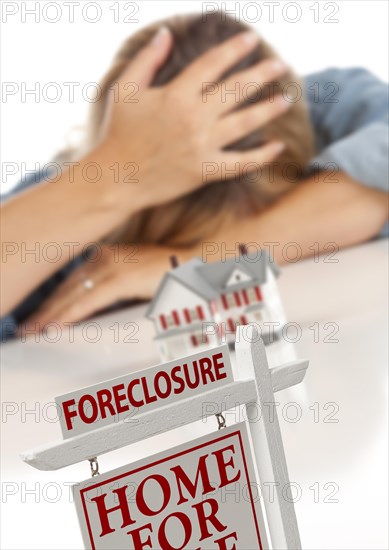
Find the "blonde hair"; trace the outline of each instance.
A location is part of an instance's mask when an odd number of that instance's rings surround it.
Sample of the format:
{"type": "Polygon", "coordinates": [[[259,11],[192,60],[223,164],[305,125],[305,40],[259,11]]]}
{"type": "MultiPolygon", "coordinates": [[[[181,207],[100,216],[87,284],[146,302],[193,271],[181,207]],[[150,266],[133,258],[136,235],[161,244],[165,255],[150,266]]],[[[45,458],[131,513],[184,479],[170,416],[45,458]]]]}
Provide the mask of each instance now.
{"type": "MultiPolygon", "coordinates": [[[[259,171],[203,186],[190,194],[165,204],[138,212],[113,234],[107,237],[106,241],[124,243],[129,242],[161,244],[175,246],[189,246],[211,237],[213,232],[223,223],[235,223],[238,218],[261,210],[298,182],[292,180],[285,170],[298,170],[296,180],[300,180],[308,162],[314,154],[314,139],[305,102],[301,97],[287,112],[259,130],[227,147],[231,150],[245,150],[253,148],[271,140],[282,140],[286,146],[274,165],[265,166],[259,171]]],[[[221,11],[204,16],[200,15],[179,16],[151,25],[132,36],[124,43],[115,57],[113,64],[101,83],[102,96],[100,101],[93,104],[88,129],[88,147],[93,147],[104,120],[109,89],[115,83],[130,61],[149,41],[162,25],[168,27],[173,36],[173,48],[167,62],[158,72],[152,84],[157,87],[170,81],[191,62],[212,47],[241,32],[247,30],[247,26],[228,17],[221,11]]],[[[245,102],[243,108],[250,103],[268,100],[274,92],[280,91],[289,85],[301,88],[299,79],[290,70],[277,81],[263,86],[259,97],[245,102]]],[[[255,50],[225,74],[221,79],[265,59],[277,57],[271,47],[261,40],[255,50]]]]}

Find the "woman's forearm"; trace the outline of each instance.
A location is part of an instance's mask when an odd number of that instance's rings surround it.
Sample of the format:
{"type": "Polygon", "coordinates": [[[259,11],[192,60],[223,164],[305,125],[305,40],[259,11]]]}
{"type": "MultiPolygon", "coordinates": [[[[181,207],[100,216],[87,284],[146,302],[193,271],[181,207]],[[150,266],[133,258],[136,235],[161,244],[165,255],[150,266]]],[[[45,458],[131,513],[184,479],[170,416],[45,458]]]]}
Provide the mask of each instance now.
{"type": "MultiPolygon", "coordinates": [[[[328,250],[328,243],[335,243],[337,247],[342,248],[363,242],[377,235],[388,219],[388,194],[383,191],[367,188],[341,172],[333,176],[323,172],[308,179],[259,215],[240,221],[232,227],[225,227],[212,239],[215,243],[215,260],[219,259],[223,251],[223,244],[228,251],[237,243],[255,243],[272,251],[277,262],[284,263],[289,261],[284,252],[287,243],[297,243],[298,249],[297,253],[305,257],[328,250]]],[[[203,244],[203,255],[205,249],[203,244]]]]}
{"type": "MultiPolygon", "coordinates": [[[[58,181],[40,184],[5,202],[1,207],[2,247],[1,316],[9,312],[26,296],[43,281],[78,255],[88,243],[95,242],[115,228],[131,212],[127,201],[123,201],[124,193],[131,193],[127,185],[113,182],[113,173],[105,159],[105,152],[98,150],[70,170],[64,171],[58,181]],[[95,161],[101,170],[102,176],[99,181],[91,183],[93,167],[86,181],[85,168],[95,161]]],[[[134,193],[133,210],[137,209],[136,201],[139,196],[137,189],[134,193]]]]}

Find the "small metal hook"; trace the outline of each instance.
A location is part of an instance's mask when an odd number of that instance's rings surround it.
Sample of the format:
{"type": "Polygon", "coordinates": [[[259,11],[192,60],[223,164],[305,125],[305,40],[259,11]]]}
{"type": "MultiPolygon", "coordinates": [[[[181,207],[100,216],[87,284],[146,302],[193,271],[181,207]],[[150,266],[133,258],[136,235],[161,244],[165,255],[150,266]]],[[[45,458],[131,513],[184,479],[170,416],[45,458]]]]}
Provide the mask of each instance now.
{"type": "Polygon", "coordinates": [[[218,423],[218,428],[219,430],[226,427],[226,422],[225,418],[222,413],[219,413],[215,415],[218,423]]]}
{"type": "Polygon", "coordinates": [[[99,470],[99,466],[98,462],[97,457],[96,457],[89,459],[89,460],[91,471],[91,476],[94,477],[100,474],[99,470]]]}

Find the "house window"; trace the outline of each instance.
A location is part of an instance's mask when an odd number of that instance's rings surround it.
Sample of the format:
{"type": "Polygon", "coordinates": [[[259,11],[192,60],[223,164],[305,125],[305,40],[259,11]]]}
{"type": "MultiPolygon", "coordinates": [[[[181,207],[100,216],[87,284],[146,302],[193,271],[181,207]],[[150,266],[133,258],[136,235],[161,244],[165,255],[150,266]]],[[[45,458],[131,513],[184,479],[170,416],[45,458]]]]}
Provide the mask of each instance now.
{"type": "Polygon", "coordinates": [[[236,298],[234,293],[230,293],[227,295],[227,299],[229,307],[234,308],[232,307],[236,307],[236,298]]]}
{"type": "Polygon", "coordinates": [[[228,318],[227,322],[228,328],[230,332],[236,331],[236,325],[232,318],[228,318]]]}
{"type": "Polygon", "coordinates": [[[242,295],[245,306],[246,304],[247,306],[250,302],[249,301],[248,293],[246,289],[245,288],[242,292],[242,295]]]}
{"type": "Polygon", "coordinates": [[[167,329],[167,323],[166,316],[164,315],[160,315],[159,317],[161,326],[163,330],[167,329]]]}
{"type": "Polygon", "coordinates": [[[174,322],[173,315],[171,314],[168,315],[166,315],[165,319],[166,317],[167,328],[173,327],[175,323],[174,322]]]}
{"type": "Polygon", "coordinates": [[[256,294],[254,288],[250,288],[247,290],[248,302],[250,304],[257,301],[256,294]]]}
{"type": "Polygon", "coordinates": [[[165,330],[172,327],[181,325],[180,324],[180,320],[178,314],[179,313],[175,310],[170,314],[164,315],[160,315],[159,317],[161,326],[163,330],[165,330]]]}
{"type": "Polygon", "coordinates": [[[221,298],[224,309],[227,309],[236,307],[240,307],[243,305],[248,305],[263,300],[259,285],[258,286],[245,289],[240,292],[236,291],[232,293],[222,295],[221,298]]]}
{"type": "Polygon", "coordinates": [[[262,301],[262,295],[259,286],[249,288],[245,291],[243,291],[247,297],[247,301],[246,303],[246,298],[243,299],[245,299],[245,303],[249,304],[254,303],[260,301],[262,301]]]}
{"type": "Polygon", "coordinates": [[[189,312],[190,317],[191,321],[194,321],[198,319],[196,318],[198,318],[196,309],[190,309],[189,312]]]}
{"type": "Polygon", "coordinates": [[[234,292],[234,294],[235,302],[236,306],[240,307],[241,305],[241,299],[239,293],[240,292],[234,292]]]}
{"type": "Polygon", "coordinates": [[[204,320],[205,318],[203,308],[202,306],[197,306],[196,308],[192,309],[185,308],[184,311],[184,317],[186,322],[189,323],[196,320],[204,320]]]}
{"type": "Polygon", "coordinates": [[[221,298],[224,309],[228,309],[231,308],[236,307],[237,303],[236,296],[239,293],[228,293],[230,294],[225,294],[221,295],[221,298]]]}
{"type": "Polygon", "coordinates": [[[202,306],[197,306],[196,309],[197,314],[199,319],[201,320],[205,320],[203,319],[205,318],[202,306]]]}
{"type": "Polygon", "coordinates": [[[209,342],[208,335],[200,333],[196,333],[198,334],[192,334],[191,337],[191,343],[194,347],[206,344],[209,342]]]}
{"type": "Polygon", "coordinates": [[[178,313],[175,309],[172,313],[172,316],[174,324],[177,326],[180,324],[178,313]]]}

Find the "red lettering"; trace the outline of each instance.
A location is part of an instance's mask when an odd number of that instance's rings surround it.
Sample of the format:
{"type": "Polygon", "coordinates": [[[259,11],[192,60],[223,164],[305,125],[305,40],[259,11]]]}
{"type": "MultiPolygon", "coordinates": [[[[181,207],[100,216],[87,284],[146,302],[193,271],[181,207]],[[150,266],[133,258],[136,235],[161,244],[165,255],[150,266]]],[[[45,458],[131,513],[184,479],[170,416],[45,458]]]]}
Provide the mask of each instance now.
{"type": "MultiPolygon", "coordinates": [[[[160,544],[160,548],[167,550],[181,550],[186,547],[190,539],[192,532],[192,527],[190,519],[187,515],[181,512],[177,512],[169,515],[163,520],[160,526],[158,534],[158,540],[160,544]],[[181,524],[184,530],[184,541],[179,547],[175,546],[174,547],[170,544],[166,535],[166,525],[170,518],[176,518],[181,524]]],[[[177,529],[177,527],[174,527],[174,533],[177,529]]]]}
{"type": "Polygon", "coordinates": [[[218,450],[212,453],[216,458],[217,463],[220,477],[220,488],[221,488],[231,483],[238,481],[241,475],[240,469],[233,479],[229,479],[227,473],[227,467],[234,468],[234,461],[232,455],[229,461],[225,461],[224,452],[230,451],[235,455],[235,450],[233,445],[229,446],[218,450]]]}
{"type": "Polygon", "coordinates": [[[188,388],[190,389],[194,389],[198,387],[200,382],[200,378],[198,364],[196,360],[193,363],[192,369],[189,369],[189,367],[187,363],[183,364],[183,368],[186,382],[188,388]],[[192,381],[190,377],[191,373],[195,374],[194,375],[194,381],[193,379],[192,381]]]}
{"type": "Polygon", "coordinates": [[[119,497],[119,505],[111,508],[106,508],[105,503],[105,498],[108,494],[103,494],[91,499],[91,501],[96,503],[102,530],[100,536],[101,537],[113,532],[116,530],[111,528],[108,517],[112,512],[119,511],[121,512],[123,522],[120,528],[123,528],[136,522],[131,518],[126,493],[127,485],[111,491],[119,497]]]}
{"type": "Polygon", "coordinates": [[[64,415],[64,420],[67,430],[74,430],[74,423],[79,424],[72,418],[79,417],[80,421],[86,424],[91,424],[100,419],[106,419],[133,409],[137,410],[145,406],[170,397],[172,393],[179,395],[184,392],[214,383],[227,377],[222,353],[216,353],[210,356],[203,356],[198,359],[175,366],[169,371],[161,370],[152,376],[146,375],[129,381],[127,386],[123,383],[110,386],[107,381],[108,387],[94,391],[92,395],[86,394],[81,397],[77,404],[74,399],[65,401],[61,404],[64,415]]]}
{"type": "Polygon", "coordinates": [[[129,410],[129,406],[127,404],[125,405],[121,405],[121,401],[125,400],[127,395],[123,394],[119,394],[119,391],[121,391],[125,389],[124,383],[119,385],[113,386],[113,389],[112,387],[116,407],[117,413],[120,413],[125,412],[129,410]]]}
{"type": "Polygon", "coordinates": [[[150,396],[149,391],[147,384],[147,380],[146,377],[142,377],[141,380],[143,391],[145,398],[145,402],[148,404],[157,401],[157,397],[154,395],[155,396],[150,396]]]}
{"type": "Polygon", "coordinates": [[[238,533],[234,532],[232,533],[214,541],[214,542],[218,544],[219,548],[219,550],[237,550],[236,546],[234,543],[233,546],[227,548],[226,541],[232,537],[235,541],[239,540],[237,538],[237,534],[238,533]]]}
{"type": "Polygon", "coordinates": [[[128,399],[130,403],[133,407],[138,408],[142,407],[145,403],[142,401],[137,401],[134,397],[132,392],[135,385],[140,385],[140,379],[136,379],[131,381],[128,385],[127,393],[128,399]]]}
{"type": "Polygon", "coordinates": [[[157,473],[156,475],[152,475],[144,479],[140,484],[137,490],[136,499],[137,505],[140,512],[144,515],[149,516],[153,516],[158,514],[165,509],[170,499],[171,491],[169,483],[167,479],[157,473]],[[145,499],[143,494],[145,485],[150,479],[156,481],[163,494],[163,501],[161,507],[157,510],[153,510],[146,504],[145,499]]]}
{"type": "Polygon", "coordinates": [[[74,410],[69,410],[70,406],[71,406],[75,405],[75,401],[76,400],[72,399],[71,400],[63,402],[62,407],[63,407],[64,415],[66,421],[66,425],[68,430],[72,430],[73,428],[71,418],[77,416],[77,412],[74,410]]]}
{"type": "Polygon", "coordinates": [[[96,421],[98,414],[98,407],[96,401],[92,395],[87,394],[80,397],[79,408],[79,413],[81,420],[85,423],[90,424],[96,421]],[[86,415],[84,408],[84,404],[89,401],[92,409],[92,414],[90,417],[86,415]]]}
{"type": "Polygon", "coordinates": [[[216,516],[219,508],[218,502],[215,499],[211,498],[201,502],[192,506],[197,512],[199,525],[201,534],[200,541],[202,541],[212,536],[212,533],[209,531],[207,526],[208,522],[219,532],[224,531],[227,527],[220,522],[216,516]],[[208,515],[206,515],[204,507],[209,504],[211,509],[208,515]]]}
{"type": "Polygon", "coordinates": [[[212,371],[212,362],[210,358],[208,357],[202,357],[204,358],[200,358],[199,363],[201,371],[202,377],[202,381],[205,386],[208,382],[207,381],[207,375],[209,378],[210,382],[214,382],[215,380],[214,375],[212,371]]]}
{"type": "Polygon", "coordinates": [[[216,379],[219,380],[226,378],[227,378],[227,373],[225,372],[221,372],[222,369],[224,369],[225,365],[223,361],[222,362],[223,354],[221,353],[217,353],[219,354],[214,354],[212,357],[215,371],[216,379]]]}
{"type": "Polygon", "coordinates": [[[171,374],[172,381],[178,384],[178,389],[176,386],[174,389],[174,394],[178,394],[182,393],[185,389],[185,384],[182,378],[177,374],[181,372],[181,367],[177,366],[172,369],[171,374]]]}
{"type": "Polygon", "coordinates": [[[171,378],[170,378],[169,374],[165,371],[160,371],[162,372],[157,373],[154,380],[156,393],[159,398],[163,399],[169,396],[171,392],[172,386],[171,378]],[[163,392],[161,389],[160,384],[160,380],[164,378],[166,385],[166,390],[163,392]]]}
{"type": "Polygon", "coordinates": [[[132,546],[137,550],[143,550],[146,546],[146,544],[148,548],[152,548],[152,543],[150,535],[148,537],[145,541],[142,541],[140,532],[146,529],[148,529],[151,533],[152,531],[152,527],[151,523],[148,523],[148,524],[128,532],[127,534],[131,536],[132,536],[133,544],[132,546]]]}
{"type": "Polygon", "coordinates": [[[202,496],[214,490],[210,482],[207,469],[206,460],[209,455],[208,454],[200,457],[198,464],[194,483],[192,483],[188,476],[180,465],[176,466],[170,469],[175,474],[178,491],[180,497],[177,503],[179,505],[189,500],[183,496],[181,488],[181,482],[193,499],[196,495],[200,477],[201,478],[202,486],[202,496]]]}
{"type": "Polygon", "coordinates": [[[101,413],[101,418],[106,418],[107,414],[106,414],[105,410],[107,407],[110,414],[110,415],[114,416],[115,414],[115,410],[111,402],[112,398],[112,395],[110,391],[106,389],[102,389],[97,392],[96,395],[99,405],[101,413]]]}

